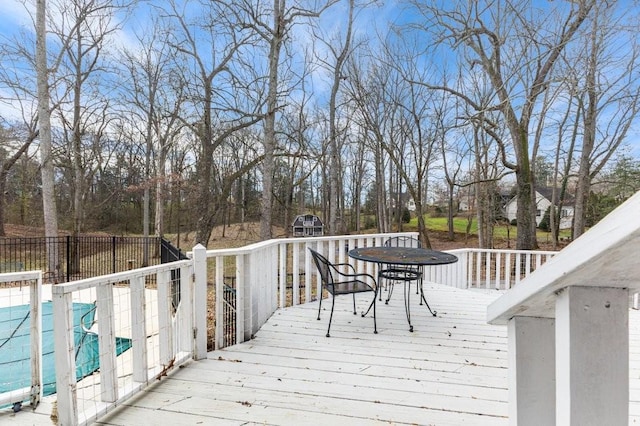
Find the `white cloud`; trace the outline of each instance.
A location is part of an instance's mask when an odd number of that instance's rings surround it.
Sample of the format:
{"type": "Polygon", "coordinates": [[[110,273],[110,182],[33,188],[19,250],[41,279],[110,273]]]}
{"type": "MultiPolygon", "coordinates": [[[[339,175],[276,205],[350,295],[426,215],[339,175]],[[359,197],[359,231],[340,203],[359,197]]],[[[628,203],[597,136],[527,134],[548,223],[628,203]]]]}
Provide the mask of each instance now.
{"type": "Polygon", "coordinates": [[[28,10],[35,11],[34,6],[30,1],[24,2],[17,0],[3,0],[2,9],[2,13],[0,17],[0,24],[3,29],[1,31],[6,33],[5,27],[12,26],[19,26],[32,27],[32,19],[28,10]]]}

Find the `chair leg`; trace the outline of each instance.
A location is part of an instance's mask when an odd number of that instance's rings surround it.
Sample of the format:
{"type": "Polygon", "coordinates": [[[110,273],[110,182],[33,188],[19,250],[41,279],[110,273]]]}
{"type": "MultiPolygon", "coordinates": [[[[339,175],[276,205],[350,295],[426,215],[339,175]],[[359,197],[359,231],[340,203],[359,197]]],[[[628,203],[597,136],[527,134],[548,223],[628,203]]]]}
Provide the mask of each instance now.
{"type": "Polygon", "coordinates": [[[327,332],[326,337],[330,337],[330,330],[332,319],[333,314],[334,310],[335,300],[335,296],[333,296],[332,299],[332,305],[331,310],[329,323],[327,332]]]}
{"type": "Polygon", "coordinates": [[[374,334],[378,334],[377,330],[376,313],[375,299],[376,299],[375,295],[374,293],[373,304],[373,309],[374,327],[374,334]]]}
{"type": "Polygon", "coordinates": [[[356,306],[355,293],[351,294],[353,295],[353,314],[356,315],[357,315],[356,306]]]}
{"type": "Polygon", "coordinates": [[[368,314],[371,309],[375,304],[375,300],[378,296],[380,293],[380,301],[381,299],[381,287],[380,289],[381,283],[380,276],[378,273],[378,280],[376,281],[376,285],[374,295],[374,299],[371,303],[368,308],[365,312],[363,312],[361,316],[364,317],[368,314]]]}
{"type": "Polygon", "coordinates": [[[319,296],[319,306],[317,320],[320,320],[320,316],[322,301],[322,291],[319,296]]]}

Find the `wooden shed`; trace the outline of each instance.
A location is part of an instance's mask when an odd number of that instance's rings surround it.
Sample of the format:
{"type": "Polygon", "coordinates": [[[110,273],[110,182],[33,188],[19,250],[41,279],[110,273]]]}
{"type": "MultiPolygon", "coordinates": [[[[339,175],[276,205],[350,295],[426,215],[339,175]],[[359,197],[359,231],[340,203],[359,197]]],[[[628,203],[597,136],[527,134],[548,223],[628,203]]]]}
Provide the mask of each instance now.
{"type": "Polygon", "coordinates": [[[324,225],[318,216],[309,214],[297,216],[292,225],[294,237],[319,236],[323,236],[324,232],[324,225]]]}

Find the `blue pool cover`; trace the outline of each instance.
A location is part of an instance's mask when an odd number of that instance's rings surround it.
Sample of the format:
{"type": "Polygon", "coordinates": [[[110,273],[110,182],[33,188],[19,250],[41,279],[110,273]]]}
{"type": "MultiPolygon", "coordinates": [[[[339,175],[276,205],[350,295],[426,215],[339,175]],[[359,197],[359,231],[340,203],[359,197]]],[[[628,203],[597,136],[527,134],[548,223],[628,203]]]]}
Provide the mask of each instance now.
{"type": "MultiPolygon", "coordinates": [[[[30,305],[25,305],[0,308],[0,393],[31,386],[30,343],[30,305]]],[[[99,358],[98,337],[96,333],[88,331],[94,323],[95,315],[95,304],[89,303],[73,303],[74,342],[76,353],[76,378],[79,380],[94,373],[99,367],[99,358]]],[[[52,302],[43,302],[42,307],[42,343],[43,395],[50,395],[55,393],[54,347],[52,302]]],[[[116,337],[116,351],[118,356],[131,347],[131,339],[116,337]]]]}

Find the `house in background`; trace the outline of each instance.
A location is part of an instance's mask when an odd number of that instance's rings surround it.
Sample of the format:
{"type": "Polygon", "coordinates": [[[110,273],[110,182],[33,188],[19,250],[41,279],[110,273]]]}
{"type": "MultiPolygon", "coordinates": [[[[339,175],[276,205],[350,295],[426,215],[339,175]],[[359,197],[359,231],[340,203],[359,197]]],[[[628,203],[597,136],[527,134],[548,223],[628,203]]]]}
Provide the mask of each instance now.
{"type": "Polygon", "coordinates": [[[470,212],[476,210],[476,199],[474,185],[470,185],[465,187],[458,191],[458,195],[457,199],[459,212],[470,212]]]}
{"type": "MultiPolygon", "coordinates": [[[[416,208],[416,205],[414,200],[408,192],[401,192],[400,195],[400,203],[402,207],[407,209],[411,212],[415,212],[416,208]]],[[[390,192],[389,204],[390,208],[395,209],[397,204],[398,194],[394,192],[390,192]]]]}
{"type": "Polygon", "coordinates": [[[306,214],[304,215],[298,215],[295,219],[292,225],[293,235],[295,237],[303,237],[324,236],[324,225],[322,221],[318,216],[310,214],[306,214]]]}
{"type": "MultiPolygon", "coordinates": [[[[458,192],[457,200],[459,212],[472,212],[477,210],[477,199],[475,193],[475,185],[469,185],[458,192]]],[[[498,188],[495,203],[499,203],[500,208],[502,208],[513,198],[512,191],[500,188],[498,188]]]]}
{"type": "MultiPolygon", "coordinates": [[[[551,200],[553,188],[549,187],[536,188],[536,225],[539,226],[547,210],[552,204],[551,200]]],[[[572,225],[574,213],[574,200],[572,196],[568,196],[563,205],[561,211],[559,229],[570,229],[572,225]]],[[[516,197],[512,197],[506,204],[504,208],[505,214],[509,221],[515,220],[517,216],[517,202],[516,197]]]]}

